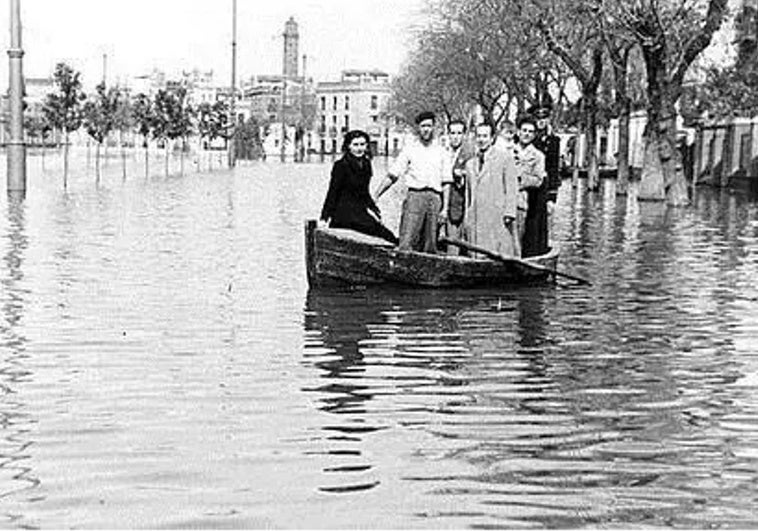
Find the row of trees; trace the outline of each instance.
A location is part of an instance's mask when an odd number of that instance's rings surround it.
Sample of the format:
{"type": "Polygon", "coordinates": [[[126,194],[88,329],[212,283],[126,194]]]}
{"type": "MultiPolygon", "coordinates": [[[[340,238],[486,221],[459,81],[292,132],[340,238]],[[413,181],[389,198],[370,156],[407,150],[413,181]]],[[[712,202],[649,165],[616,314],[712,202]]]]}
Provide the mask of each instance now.
{"type": "MultiPolygon", "coordinates": [[[[227,141],[231,138],[260,143],[257,133],[257,125],[254,120],[244,124],[238,124],[237,133],[244,130],[245,135],[235,135],[230,123],[228,106],[225,101],[205,102],[193,107],[188,100],[187,90],[181,87],[175,90],[159,89],[152,98],[144,94],[138,94],[132,97],[125,91],[117,87],[106,87],[105,83],[97,84],[94,94],[86,95],[83,91],[80,74],[65,63],[58,63],[53,74],[56,91],[47,95],[42,108],[42,114],[26,123],[31,136],[37,134],[44,138],[55,130],[63,136],[64,154],[64,187],[67,186],[70,134],[83,127],[96,144],[96,175],[100,179],[100,151],[114,132],[118,134],[118,143],[121,147],[124,177],[126,173],[124,146],[126,133],[133,132],[142,137],[145,157],[145,175],[149,173],[149,144],[151,139],[165,146],[165,172],[169,173],[169,146],[178,144],[181,154],[181,171],[184,172],[184,158],[189,137],[196,134],[202,144],[209,145],[219,138],[227,141]]],[[[238,152],[247,154],[251,151],[247,146],[238,146],[238,152]]]]}
{"type": "MultiPolygon", "coordinates": [[[[576,126],[586,134],[588,146],[595,145],[597,127],[612,118],[619,118],[620,127],[618,158],[620,190],[625,191],[629,175],[629,118],[634,109],[646,109],[648,119],[641,197],[666,200],[670,205],[688,204],[687,186],[677,145],[677,105],[686,89],[686,76],[726,17],[727,0],[494,0],[428,0],[428,23],[418,30],[417,46],[395,83],[397,112],[408,117],[430,103],[447,116],[466,116],[476,104],[497,124],[503,125],[536,101],[551,98],[557,124],[576,126]]],[[[591,189],[597,187],[599,170],[595,149],[587,150],[588,175],[591,189]]]]}

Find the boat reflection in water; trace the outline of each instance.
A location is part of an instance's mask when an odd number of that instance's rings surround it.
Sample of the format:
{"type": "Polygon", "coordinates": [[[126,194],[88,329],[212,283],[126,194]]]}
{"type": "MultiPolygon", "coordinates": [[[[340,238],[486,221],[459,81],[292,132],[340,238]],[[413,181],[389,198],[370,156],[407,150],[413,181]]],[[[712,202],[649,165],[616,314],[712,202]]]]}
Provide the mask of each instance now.
{"type": "MultiPolygon", "coordinates": [[[[696,506],[704,491],[689,490],[687,476],[714,465],[702,463],[703,451],[718,451],[723,441],[694,438],[688,422],[697,420],[697,399],[683,397],[676,389],[672,353],[664,350],[651,355],[648,344],[620,344],[611,337],[599,339],[608,349],[601,355],[562,314],[587,304],[585,292],[550,288],[527,288],[498,294],[493,292],[396,290],[310,291],[305,312],[306,341],[304,363],[315,370],[314,385],[304,388],[320,412],[316,454],[324,459],[322,492],[342,495],[376,489],[382,507],[401,507],[406,513],[386,522],[447,526],[577,526],[588,522],[651,521],[677,514],[682,522],[696,523],[682,513],[684,507],[696,506]]],[[[724,416],[731,412],[728,404],[712,396],[709,415],[724,416]]]]}

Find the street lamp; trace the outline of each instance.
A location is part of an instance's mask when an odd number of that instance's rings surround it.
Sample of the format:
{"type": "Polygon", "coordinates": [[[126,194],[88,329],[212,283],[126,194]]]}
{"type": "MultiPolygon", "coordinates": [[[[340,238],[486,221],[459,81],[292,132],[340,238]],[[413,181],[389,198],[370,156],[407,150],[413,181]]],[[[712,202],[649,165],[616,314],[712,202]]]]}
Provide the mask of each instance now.
{"type": "Polygon", "coordinates": [[[236,147],[235,143],[236,139],[237,122],[236,107],[236,45],[237,23],[237,0],[232,0],[232,53],[231,82],[230,127],[231,133],[228,148],[228,164],[231,169],[236,166],[236,147]]]}
{"type": "Polygon", "coordinates": [[[23,99],[24,87],[22,61],[23,53],[21,38],[20,0],[11,0],[10,4],[11,12],[10,24],[11,40],[11,46],[8,51],[9,59],[9,78],[10,136],[7,149],[7,189],[9,193],[19,193],[24,194],[26,190],[26,153],[24,141],[23,118],[23,99]]]}

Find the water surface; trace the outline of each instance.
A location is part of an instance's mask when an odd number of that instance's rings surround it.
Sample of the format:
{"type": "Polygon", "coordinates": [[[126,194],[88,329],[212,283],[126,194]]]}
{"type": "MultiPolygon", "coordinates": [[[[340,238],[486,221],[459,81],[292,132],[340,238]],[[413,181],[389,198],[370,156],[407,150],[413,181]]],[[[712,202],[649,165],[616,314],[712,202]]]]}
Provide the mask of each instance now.
{"type": "MultiPolygon", "coordinates": [[[[0,524],[5,528],[296,528],[373,528],[758,527],[758,287],[758,223],[754,201],[714,190],[699,190],[693,209],[678,209],[616,197],[609,181],[600,194],[587,194],[565,181],[559,196],[556,231],[563,244],[562,269],[593,279],[593,287],[558,286],[478,290],[353,289],[308,291],[304,268],[303,221],[318,215],[328,180],[329,164],[251,163],[230,171],[195,172],[191,160],[182,176],[175,161],[167,178],[158,157],[146,179],[139,158],[130,161],[126,181],[116,159],[109,160],[99,185],[82,154],[64,192],[58,159],[30,158],[29,192],[24,202],[0,198],[0,524]]],[[[393,190],[381,204],[387,224],[396,229],[401,190],[393,190]]]]}

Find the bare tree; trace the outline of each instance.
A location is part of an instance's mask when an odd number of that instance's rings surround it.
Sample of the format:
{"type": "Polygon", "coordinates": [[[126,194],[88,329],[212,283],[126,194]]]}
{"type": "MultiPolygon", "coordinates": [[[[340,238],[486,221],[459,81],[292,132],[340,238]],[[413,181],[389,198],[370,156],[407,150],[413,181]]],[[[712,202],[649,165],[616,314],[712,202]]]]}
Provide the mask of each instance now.
{"type": "Polygon", "coordinates": [[[709,45],[715,32],[720,28],[727,9],[727,0],[603,0],[603,7],[607,16],[611,17],[632,36],[641,50],[647,74],[647,139],[640,195],[641,199],[665,200],[670,205],[679,206],[689,204],[686,180],[680,155],[677,149],[676,104],[682,95],[685,76],[693,63],[709,45]]]}
{"type": "Polygon", "coordinates": [[[599,169],[597,153],[598,105],[598,95],[603,73],[605,44],[599,18],[599,3],[594,0],[582,0],[570,3],[558,3],[542,0],[532,0],[533,12],[529,15],[542,35],[549,50],[562,60],[572,73],[580,87],[581,93],[582,122],[587,141],[587,157],[588,189],[597,190],[599,183],[599,169]]]}

